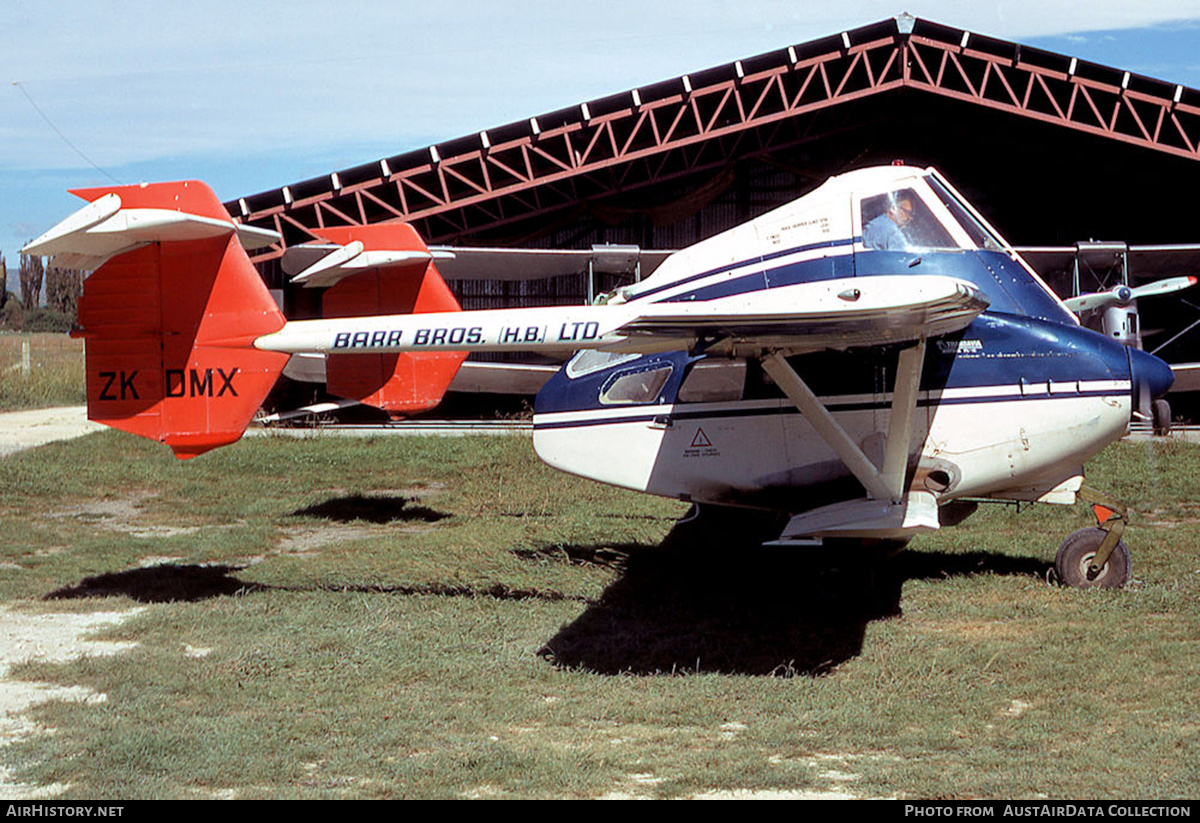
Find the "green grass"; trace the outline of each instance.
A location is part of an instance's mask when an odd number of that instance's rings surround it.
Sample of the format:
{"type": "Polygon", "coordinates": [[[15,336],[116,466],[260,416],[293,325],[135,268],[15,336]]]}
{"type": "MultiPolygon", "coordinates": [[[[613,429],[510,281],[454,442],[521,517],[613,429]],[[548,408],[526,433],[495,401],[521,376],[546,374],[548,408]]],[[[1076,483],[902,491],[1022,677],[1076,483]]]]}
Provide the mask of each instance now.
{"type": "Polygon", "coordinates": [[[1,332],[0,337],[0,412],[66,405],[83,405],[86,401],[84,374],[83,341],[59,333],[17,333],[1,332]],[[25,361],[23,352],[28,347],[28,373],[23,368],[25,361]]]}
{"type": "Polygon", "coordinates": [[[254,439],[182,464],[152,444],[108,432],[0,460],[0,594],[7,605],[45,611],[150,606],[105,636],[141,644],[118,657],[20,667],[20,678],[89,687],[107,695],[106,703],[48,703],[33,715],[56,732],[3,749],[3,759],[27,783],[67,785],[67,797],[678,797],[713,791],[843,791],[860,797],[1043,797],[1182,798],[1194,795],[1200,775],[1200,558],[1196,525],[1200,450],[1175,443],[1118,444],[1089,466],[1089,482],[1133,506],[1134,586],[1119,592],[1065,590],[1043,582],[1059,540],[1089,519],[1083,507],[986,508],[961,526],[919,540],[889,564],[747,546],[746,532],[671,528],[683,505],[573,479],[538,464],[525,438],[254,439]]]}

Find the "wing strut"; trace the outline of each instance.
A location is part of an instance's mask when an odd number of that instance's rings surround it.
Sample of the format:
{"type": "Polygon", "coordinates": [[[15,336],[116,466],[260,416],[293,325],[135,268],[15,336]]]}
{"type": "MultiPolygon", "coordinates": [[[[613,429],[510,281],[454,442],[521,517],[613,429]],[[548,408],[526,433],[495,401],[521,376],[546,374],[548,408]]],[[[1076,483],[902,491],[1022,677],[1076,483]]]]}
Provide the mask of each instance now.
{"type": "Polygon", "coordinates": [[[799,409],[808,421],[865,488],[871,499],[899,503],[904,497],[904,484],[912,435],[912,428],[925,352],[925,338],[920,338],[915,346],[904,349],[900,354],[882,471],[873,463],[850,437],[786,360],[781,352],[775,351],[761,359],[763,368],[799,409]]]}
{"type": "Polygon", "coordinates": [[[910,450],[915,412],[926,347],[926,338],[920,338],[915,345],[900,352],[890,417],[882,475],[891,500],[898,501],[903,497],[904,485],[910,450]]]}

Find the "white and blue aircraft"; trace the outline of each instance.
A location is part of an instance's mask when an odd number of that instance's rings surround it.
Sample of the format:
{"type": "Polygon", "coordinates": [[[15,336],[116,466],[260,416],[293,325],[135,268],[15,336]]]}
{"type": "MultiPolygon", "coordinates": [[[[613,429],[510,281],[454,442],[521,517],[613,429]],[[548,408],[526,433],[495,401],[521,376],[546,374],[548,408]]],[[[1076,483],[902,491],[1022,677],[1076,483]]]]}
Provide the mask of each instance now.
{"type": "MultiPolygon", "coordinates": [[[[73,266],[98,267],[86,282],[79,318],[87,344],[89,417],[166,443],[185,458],[238,439],[291,355],[311,354],[430,358],[466,351],[577,351],[536,397],[533,442],[539,457],[556,468],[606,483],[710,506],[737,506],[788,514],[777,543],[801,545],[836,538],[895,543],[961,520],[980,501],[1098,502],[1100,526],[1075,532],[1060,547],[1055,569],[1065,583],[1082,586],[1121,586],[1130,574],[1121,506],[1083,488],[1083,463],[1126,432],[1139,397],[1164,395],[1174,378],[1163,361],[1087,330],[1002,237],[935,170],[893,165],[845,173],[792,203],[672,255],[648,278],[590,306],[419,313],[286,321],[241,248],[273,242],[271,233],[234,224],[210,190],[195,182],[76,191],[91,203],[26,247],[26,253],[70,255],[73,266]]],[[[406,226],[391,237],[349,229],[302,274],[331,285],[370,273],[378,283],[427,284],[437,277],[433,256],[406,226]]]]}

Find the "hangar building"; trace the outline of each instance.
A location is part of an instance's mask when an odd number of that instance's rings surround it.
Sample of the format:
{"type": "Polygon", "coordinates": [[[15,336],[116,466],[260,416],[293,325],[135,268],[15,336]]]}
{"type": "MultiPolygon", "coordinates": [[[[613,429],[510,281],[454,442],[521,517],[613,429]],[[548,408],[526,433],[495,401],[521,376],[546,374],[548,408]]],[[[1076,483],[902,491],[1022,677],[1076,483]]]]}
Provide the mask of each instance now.
{"type": "MultiPolygon", "coordinates": [[[[649,270],[660,257],[652,251],[681,248],[790,201],[844,170],[895,161],[938,167],[1016,247],[1040,247],[1026,256],[1060,294],[1098,290],[1125,276],[1133,285],[1168,276],[1200,272],[1200,239],[1186,194],[1200,189],[1200,90],[903,15],[863,27],[695,72],[232,201],[225,205],[236,220],[280,232],[284,241],[254,258],[270,287],[283,290],[289,317],[314,316],[316,297],[288,289],[279,259],[286,247],[314,240],[313,228],[395,221],[410,222],[431,246],[580,249],[580,261],[571,274],[528,281],[455,280],[453,268],[442,267],[464,308],[578,302],[649,270]],[[585,251],[602,244],[629,246],[617,266],[585,251]]],[[[1144,345],[1171,362],[1200,361],[1200,333],[1187,333],[1200,318],[1200,296],[1184,293],[1142,301],[1144,345]]]]}

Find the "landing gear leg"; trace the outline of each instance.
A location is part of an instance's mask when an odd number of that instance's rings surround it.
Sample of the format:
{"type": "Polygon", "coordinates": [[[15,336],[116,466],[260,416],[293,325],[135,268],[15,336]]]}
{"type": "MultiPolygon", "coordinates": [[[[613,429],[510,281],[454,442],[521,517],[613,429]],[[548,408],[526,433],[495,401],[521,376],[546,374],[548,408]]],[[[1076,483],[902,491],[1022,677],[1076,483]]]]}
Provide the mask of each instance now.
{"type": "Polygon", "coordinates": [[[1121,538],[1127,523],[1128,512],[1123,504],[1085,487],[1079,490],[1078,496],[1092,504],[1099,526],[1081,529],[1071,534],[1059,547],[1055,562],[1055,574],[1062,584],[1079,588],[1099,587],[1104,588],[1120,588],[1129,580],[1131,566],[1131,557],[1128,549],[1121,538]]]}

